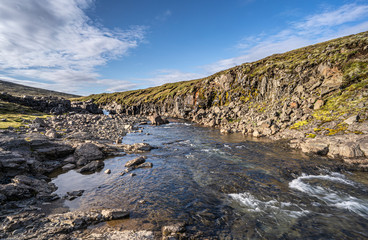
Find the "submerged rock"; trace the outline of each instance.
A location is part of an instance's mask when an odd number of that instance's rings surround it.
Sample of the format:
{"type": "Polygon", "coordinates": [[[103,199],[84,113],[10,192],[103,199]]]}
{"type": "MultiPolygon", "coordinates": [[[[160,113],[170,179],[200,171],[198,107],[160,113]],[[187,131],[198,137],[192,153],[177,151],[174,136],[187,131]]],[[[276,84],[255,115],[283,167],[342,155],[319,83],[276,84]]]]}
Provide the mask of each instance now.
{"type": "Polygon", "coordinates": [[[84,166],[80,169],[77,171],[81,173],[88,172],[94,172],[104,167],[104,162],[102,161],[93,161],[84,166]]]}
{"type": "Polygon", "coordinates": [[[63,198],[68,200],[70,201],[76,199],[78,197],[82,196],[85,190],[77,190],[79,191],[67,192],[67,193],[63,198]]]}

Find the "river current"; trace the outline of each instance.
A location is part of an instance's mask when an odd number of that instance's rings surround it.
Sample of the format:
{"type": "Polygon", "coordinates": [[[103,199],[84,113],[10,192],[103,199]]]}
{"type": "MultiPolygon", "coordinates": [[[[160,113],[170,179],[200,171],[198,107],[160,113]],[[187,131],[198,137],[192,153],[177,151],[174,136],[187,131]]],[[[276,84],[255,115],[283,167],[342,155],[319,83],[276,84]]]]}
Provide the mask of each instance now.
{"type": "Polygon", "coordinates": [[[145,125],[142,133],[131,133],[124,137],[123,143],[128,144],[145,142],[158,148],[141,155],[147,156],[147,161],[153,163],[153,168],[134,170],[135,176],[128,174],[121,176],[125,163],[140,155],[132,154],[106,159],[104,169],[99,172],[83,175],[73,170],[59,175],[52,180],[59,189],[55,192],[62,197],[67,192],[85,190],[82,196],[71,201],[65,200],[64,204],[71,210],[102,208],[122,208],[131,211],[130,219],[110,222],[106,224],[130,230],[141,229],[159,231],[163,226],[178,222],[185,222],[189,234],[197,234],[198,238],[234,239],[368,239],[368,174],[339,171],[332,160],[307,156],[287,148],[281,143],[246,138],[240,134],[221,135],[218,130],[198,126],[190,123],[180,121],[156,127],[145,125]],[[104,174],[105,169],[111,169],[111,174],[104,174]]]}

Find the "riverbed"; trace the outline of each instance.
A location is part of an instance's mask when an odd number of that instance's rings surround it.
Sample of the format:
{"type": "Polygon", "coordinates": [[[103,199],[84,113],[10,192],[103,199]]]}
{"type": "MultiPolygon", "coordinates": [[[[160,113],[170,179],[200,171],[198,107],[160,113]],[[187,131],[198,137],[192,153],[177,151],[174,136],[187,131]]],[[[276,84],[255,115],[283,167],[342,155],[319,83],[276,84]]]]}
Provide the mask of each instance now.
{"type": "Polygon", "coordinates": [[[124,144],[145,142],[158,148],[142,154],[132,154],[106,159],[104,169],[96,173],[84,175],[72,170],[54,177],[52,181],[58,187],[57,194],[63,197],[66,192],[85,190],[82,196],[71,201],[65,200],[64,204],[70,211],[98,208],[122,208],[130,211],[130,219],[108,222],[108,225],[130,230],[150,230],[159,232],[162,226],[179,222],[185,222],[188,234],[204,238],[235,239],[263,239],[267,238],[296,239],[312,238],[317,239],[357,239],[368,238],[368,176],[364,173],[353,173],[343,170],[335,160],[313,156],[308,156],[289,148],[281,142],[275,142],[247,138],[240,134],[221,135],[217,129],[205,128],[188,122],[178,121],[159,126],[141,125],[143,131],[129,134],[122,139],[124,144]],[[132,172],[136,175],[126,174],[121,176],[125,163],[140,155],[146,155],[146,161],[153,163],[153,168],[137,169],[132,172]],[[103,173],[107,169],[111,169],[111,174],[103,173]]]}

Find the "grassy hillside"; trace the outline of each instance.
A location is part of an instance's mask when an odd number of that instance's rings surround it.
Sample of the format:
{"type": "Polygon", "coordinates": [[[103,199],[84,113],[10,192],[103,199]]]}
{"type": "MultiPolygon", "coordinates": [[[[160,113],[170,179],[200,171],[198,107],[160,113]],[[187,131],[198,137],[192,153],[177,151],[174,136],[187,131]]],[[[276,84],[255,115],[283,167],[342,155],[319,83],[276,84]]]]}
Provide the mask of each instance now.
{"type": "Polygon", "coordinates": [[[44,118],[48,116],[50,116],[43,113],[39,112],[32,109],[18,104],[1,101],[0,102],[0,129],[5,129],[9,127],[17,128],[23,126],[27,121],[32,120],[36,118],[44,118]]]}
{"type": "MultiPolygon", "coordinates": [[[[326,63],[336,66],[343,74],[343,80],[342,89],[367,79],[368,75],[368,61],[366,57],[368,50],[368,31],[358,34],[344,37],[298,49],[286,53],[273,55],[252,63],[246,63],[223,71],[202,79],[172,83],[146,89],[106,94],[97,94],[79,98],[79,100],[86,100],[93,99],[95,103],[100,103],[104,104],[114,102],[125,105],[136,105],[148,102],[153,103],[162,102],[168,98],[172,98],[176,96],[191,93],[201,93],[201,89],[206,88],[206,85],[217,77],[229,73],[235,75],[240,73],[244,76],[259,82],[264,76],[269,76],[278,71],[282,71],[285,73],[294,73],[303,70],[298,68],[312,68],[322,63],[326,63]]],[[[246,91],[235,85],[228,92],[227,96],[235,92],[242,94],[241,99],[245,102],[250,100],[248,99],[257,94],[257,89],[246,91]]],[[[224,105],[228,104],[228,99],[222,98],[218,105],[224,105]]]]}
{"type": "Polygon", "coordinates": [[[31,96],[51,96],[67,98],[73,98],[78,97],[80,96],[76,95],[64,93],[48,90],[42,89],[40,88],[30,87],[1,80],[0,81],[0,92],[6,92],[9,94],[16,96],[30,95],[31,96]]]}

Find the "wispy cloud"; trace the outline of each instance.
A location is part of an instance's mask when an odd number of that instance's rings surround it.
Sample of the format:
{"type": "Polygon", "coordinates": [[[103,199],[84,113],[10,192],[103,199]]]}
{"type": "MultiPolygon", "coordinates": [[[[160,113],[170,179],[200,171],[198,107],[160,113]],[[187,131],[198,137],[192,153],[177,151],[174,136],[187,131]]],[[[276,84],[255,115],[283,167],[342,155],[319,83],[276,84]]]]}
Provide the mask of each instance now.
{"type": "Polygon", "coordinates": [[[103,85],[103,86],[107,87],[106,91],[109,92],[118,92],[130,90],[137,87],[138,85],[138,84],[128,81],[113,79],[103,79],[98,81],[97,80],[97,84],[103,85]]]}
{"type": "Polygon", "coordinates": [[[276,53],[280,53],[330,39],[342,36],[356,33],[368,30],[368,5],[347,4],[335,10],[329,11],[324,11],[320,13],[308,16],[302,20],[298,22],[291,23],[289,28],[272,35],[262,33],[258,35],[246,37],[236,44],[235,48],[244,53],[237,57],[221,60],[209,65],[202,66],[202,69],[209,74],[217,72],[243,63],[257,60],[276,53]]]}
{"type": "Polygon", "coordinates": [[[144,81],[150,84],[151,85],[158,86],[167,83],[171,83],[175,82],[188,80],[201,78],[206,76],[204,74],[183,72],[179,70],[173,69],[160,69],[162,70],[158,70],[151,74],[154,75],[150,78],[140,79],[138,80],[144,81]]]}
{"type": "Polygon", "coordinates": [[[162,22],[167,20],[172,14],[171,9],[170,11],[169,9],[165,11],[157,16],[156,16],[155,20],[158,21],[162,22]]]}
{"type": "Polygon", "coordinates": [[[77,88],[82,88],[87,84],[97,84],[100,75],[95,71],[95,67],[106,64],[110,60],[126,55],[130,49],[135,48],[144,39],[145,31],[145,26],[134,26],[126,30],[112,30],[97,26],[85,13],[85,10],[93,5],[93,0],[30,0],[26,1],[16,0],[1,0],[0,5],[0,70],[6,78],[25,78],[49,81],[49,85],[64,91],[73,91],[77,88]]]}

